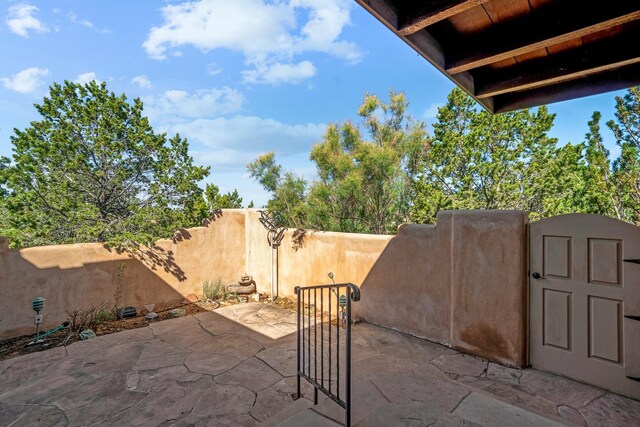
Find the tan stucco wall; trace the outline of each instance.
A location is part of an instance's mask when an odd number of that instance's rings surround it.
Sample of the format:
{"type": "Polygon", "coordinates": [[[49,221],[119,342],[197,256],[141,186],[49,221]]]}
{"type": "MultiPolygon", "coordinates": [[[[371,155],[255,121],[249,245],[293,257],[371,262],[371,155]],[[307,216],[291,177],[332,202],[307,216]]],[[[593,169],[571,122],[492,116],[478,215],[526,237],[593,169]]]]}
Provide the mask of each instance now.
{"type": "MultiPolygon", "coordinates": [[[[337,283],[352,282],[361,287],[362,300],[353,306],[355,313],[368,321],[411,333],[507,364],[522,366],[526,363],[526,261],[526,213],[512,211],[445,211],[438,214],[437,225],[403,225],[395,236],[368,235],[324,232],[308,232],[299,247],[294,247],[292,230],[287,231],[278,252],[278,286],[275,295],[295,298],[294,287],[330,283],[327,273],[333,272],[337,283]]],[[[254,276],[259,292],[271,292],[271,257],[266,231],[259,222],[258,210],[226,210],[208,226],[182,230],[182,241],[159,241],[161,259],[171,258],[171,262],[158,266],[109,251],[97,244],[71,245],[24,249],[19,251],[9,250],[0,241],[0,337],[32,332],[33,313],[30,308],[32,298],[39,295],[48,299],[44,314],[47,327],[57,325],[65,319],[65,309],[84,308],[113,299],[118,266],[125,263],[122,303],[141,307],[147,303],[173,302],[190,293],[201,294],[203,281],[221,279],[226,283],[236,282],[243,273],[254,276]]]]}
{"type": "Polygon", "coordinates": [[[220,278],[228,283],[238,279],[244,270],[245,259],[244,210],[227,210],[207,226],[181,230],[177,234],[179,241],[165,240],[158,241],[155,252],[147,252],[142,260],[108,250],[100,244],[81,244],[37,247],[18,250],[8,250],[0,241],[0,338],[34,332],[31,302],[34,297],[41,296],[47,300],[43,315],[45,328],[56,326],[66,319],[66,310],[86,309],[104,302],[113,303],[119,267],[124,265],[120,305],[132,305],[140,308],[149,303],[168,303],[180,300],[189,293],[201,294],[203,281],[220,278]]]}
{"type": "MultiPolygon", "coordinates": [[[[526,366],[526,326],[527,292],[526,213],[518,211],[445,211],[438,213],[436,225],[402,225],[395,236],[385,236],[319,232],[307,233],[301,248],[292,249],[292,231],[288,230],[278,252],[278,295],[295,298],[293,287],[330,283],[327,272],[334,272],[336,282],[352,282],[361,287],[362,299],[354,306],[354,312],[368,321],[401,330],[506,364],[520,366],[526,366]]],[[[256,211],[247,213],[247,272],[253,275],[261,292],[270,292],[270,251],[266,238],[266,231],[258,221],[259,215],[256,211]]]]}
{"type": "Polygon", "coordinates": [[[452,217],[452,223],[451,338],[450,342],[453,348],[482,356],[501,363],[519,366],[527,366],[527,264],[528,260],[526,238],[528,218],[523,211],[455,211],[452,217]]]}

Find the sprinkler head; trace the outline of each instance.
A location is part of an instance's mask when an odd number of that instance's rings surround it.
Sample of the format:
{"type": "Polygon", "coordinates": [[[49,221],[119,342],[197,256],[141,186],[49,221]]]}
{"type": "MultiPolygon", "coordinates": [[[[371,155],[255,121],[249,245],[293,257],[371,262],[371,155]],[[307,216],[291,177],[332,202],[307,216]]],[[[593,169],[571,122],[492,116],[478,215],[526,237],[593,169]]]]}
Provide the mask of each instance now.
{"type": "Polygon", "coordinates": [[[38,313],[43,309],[45,301],[47,301],[42,297],[35,297],[32,303],[32,309],[38,313]]]}

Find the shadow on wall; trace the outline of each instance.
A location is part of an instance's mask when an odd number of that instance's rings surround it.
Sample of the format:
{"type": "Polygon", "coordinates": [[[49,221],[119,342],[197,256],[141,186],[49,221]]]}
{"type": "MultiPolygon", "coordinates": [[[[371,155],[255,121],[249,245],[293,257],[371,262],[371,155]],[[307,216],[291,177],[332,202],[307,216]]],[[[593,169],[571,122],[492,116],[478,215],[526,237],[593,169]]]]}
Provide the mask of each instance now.
{"type": "Polygon", "coordinates": [[[45,307],[43,311],[44,329],[54,327],[66,319],[68,311],[76,309],[87,309],[105,303],[115,306],[124,306],[131,305],[141,308],[144,304],[176,301],[182,298],[181,294],[139,260],[128,258],[127,254],[111,254],[108,249],[91,248],[93,261],[72,265],[71,255],[81,255],[87,248],[80,244],[80,248],[65,248],[64,254],[69,256],[67,262],[57,259],[57,255],[48,253],[53,247],[33,248],[29,251],[14,251],[1,255],[3,268],[8,277],[3,281],[0,315],[0,338],[4,338],[33,332],[33,317],[34,313],[31,309],[31,300],[38,295],[46,299],[45,307]],[[78,249],[77,253],[69,253],[69,249],[78,249]],[[114,258],[116,259],[98,261],[99,258],[114,258]]]}
{"type": "Polygon", "coordinates": [[[528,221],[526,213],[518,211],[443,211],[437,215],[437,225],[403,225],[384,249],[361,284],[362,300],[354,306],[354,311],[368,321],[400,330],[448,345],[458,350],[478,355],[500,363],[522,367],[527,365],[527,266],[526,229],[528,221]]]}
{"type": "Polygon", "coordinates": [[[219,278],[227,283],[237,279],[243,273],[245,264],[244,231],[245,211],[229,210],[217,214],[207,222],[207,226],[177,230],[172,239],[160,240],[151,248],[135,247],[125,251],[118,251],[101,244],[79,244],[36,247],[19,250],[8,250],[6,239],[0,243],[0,338],[32,333],[34,329],[31,303],[34,297],[41,296],[47,300],[43,313],[44,329],[56,326],[66,319],[66,310],[90,308],[105,303],[121,306],[132,305],[140,309],[146,304],[175,303],[190,293],[201,294],[203,281],[219,278]]]}
{"type": "MultiPolygon", "coordinates": [[[[182,282],[187,279],[186,273],[182,269],[176,262],[174,253],[170,250],[166,250],[159,246],[147,247],[139,245],[134,245],[124,248],[113,248],[108,245],[103,245],[103,248],[109,252],[113,252],[119,255],[123,254],[134,260],[139,261],[153,271],[161,270],[175,277],[178,281],[182,282]]],[[[174,233],[174,237],[170,240],[175,243],[187,240],[191,238],[191,233],[186,229],[179,229],[174,233]]]]}
{"type": "Polygon", "coordinates": [[[384,326],[388,326],[445,344],[449,344],[451,296],[450,286],[451,280],[450,255],[451,251],[450,227],[451,217],[439,214],[437,225],[403,225],[384,249],[361,284],[361,302],[354,305],[355,312],[367,320],[384,326]]]}

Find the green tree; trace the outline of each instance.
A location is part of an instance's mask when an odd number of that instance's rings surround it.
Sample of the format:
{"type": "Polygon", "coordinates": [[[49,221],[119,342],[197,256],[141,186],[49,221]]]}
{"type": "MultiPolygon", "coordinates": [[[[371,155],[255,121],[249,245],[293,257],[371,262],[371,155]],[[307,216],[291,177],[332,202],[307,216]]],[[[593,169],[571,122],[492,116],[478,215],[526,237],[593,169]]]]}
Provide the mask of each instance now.
{"type": "Polygon", "coordinates": [[[213,184],[207,183],[205,189],[204,194],[206,198],[207,204],[210,211],[218,209],[237,209],[242,208],[243,199],[235,188],[232,192],[223,193],[225,194],[220,193],[219,187],[213,184]]]}
{"type": "Polygon", "coordinates": [[[322,141],[313,147],[310,158],[316,165],[318,179],[312,184],[309,194],[309,221],[315,228],[338,231],[384,234],[394,232],[400,224],[407,222],[413,194],[413,182],[419,168],[421,155],[428,144],[428,136],[425,123],[415,120],[406,113],[408,103],[404,94],[390,91],[388,104],[373,95],[367,94],[358,111],[362,121],[363,129],[350,122],[329,125],[322,141]]]}
{"type": "Polygon", "coordinates": [[[350,122],[332,124],[328,126],[322,141],[313,147],[310,157],[315,164],[318,178],[308,187],[305,180],[289,172],[284,172],[272,153],[265,154],[248,165],[248,170],[273,196],[266,206],[279,217],[284,225],[299,228],[312,228],[333,231],[371,233],[393,233],[400,224],[407,221],[412,198],[413,180],[418,171],[420,157],[428,142],[426,126],[423,122],[415,121],[406,114],[407,102],[404,94],[391,91],[389,103],[385,103],[373,95],[366,95],[358,113],[362,120],[362,128],[350,122]]]}
{"type": "Polygon", "coordinates": [[[589,131],[585,136],[585,163],[586,161],[582,206],[584,212],[611,216],[621,220],[621,208],[612,179],[611,163],[609,157],[609,151],[604,147],[603,140],[600,130],[601,113],[596,110],[588,123],[589,131]]]}
{"type": "Polygon", "coordinates": [[[185,213],[203,191],[195,184],[208,175],[208,168],[195,166],[188,152],[188,141],[176,135],[168,140],[165,134],[156,134],[143,115],[143,104],[138,98],[129,103],[124,94],[117,96],[106,89],[106,84],[93,82],[83,85],[66,81],[62,84],[54,84],[41,105],[34,105],[42,117],[24,130],[16,130],[11,139],[13,146],[13,161],[4,172],[9,193],[7,203],[10,214],[10,223],[1,233],[11,234],[15,245],[26,246],[79,242],[148,243],[160,237],[168,237],[177,227],[193,225],[193,221],[185,213]]]}
{"type": "Polygon", "coordinates": [[[623,220],[640,225],[640,87],[630,88],[624,97],[616,97],[616,108],[615,119],[606,123],[614,133],[618,145],[621,151],[620,157],[613,162],[613,180],[616,190],[616,196],[619,200],[620,206],[620,216],[623,220]]]}
{"type": "Polygon", "coordinates": [[[415,185],[416,191],[412,211],[413,221],[432,223],[438,211],[445,209],[516,209],[532,212],[532,219],[572,211],[576,208],[573,193],[581,178],[581,147],[572,145],[558,148],[556,140],[547,135],[553,124],[554,117],[544,106],[533,112],[528,110],[496,115],[478,109],[474,101],[460,89],[454,89],[448,97],[446,105],[440,108],[434,126],[434,135],[430,148],[424,156],[424,169],[415,185]]]}
{"type": "Polygon", "coordinates": [[[258,181],[272,196],[267,204],[266,208],[275,214],[279,225],[288,227],[299,228],[307,228],[309,225],[307,218],[306,194],[307,182],[302,178],[297,176],[289,171],[283,171],[282,166],[277,163],[273,152],[269,152],[260,156],[254,161],[247,165],[247,169],[252,177],[258,181]]]}

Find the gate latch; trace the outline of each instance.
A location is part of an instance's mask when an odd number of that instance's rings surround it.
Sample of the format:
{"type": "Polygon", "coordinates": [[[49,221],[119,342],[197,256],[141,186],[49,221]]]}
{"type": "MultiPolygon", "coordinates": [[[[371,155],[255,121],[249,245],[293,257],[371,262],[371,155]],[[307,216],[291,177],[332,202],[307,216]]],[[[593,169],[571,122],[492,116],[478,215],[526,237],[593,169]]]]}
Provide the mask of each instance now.
{"type": "Polygon", "coordinates": [[[623,262],[633,263],[636,264],[640,264],[640,259],[624,259],[623,262]]]}

